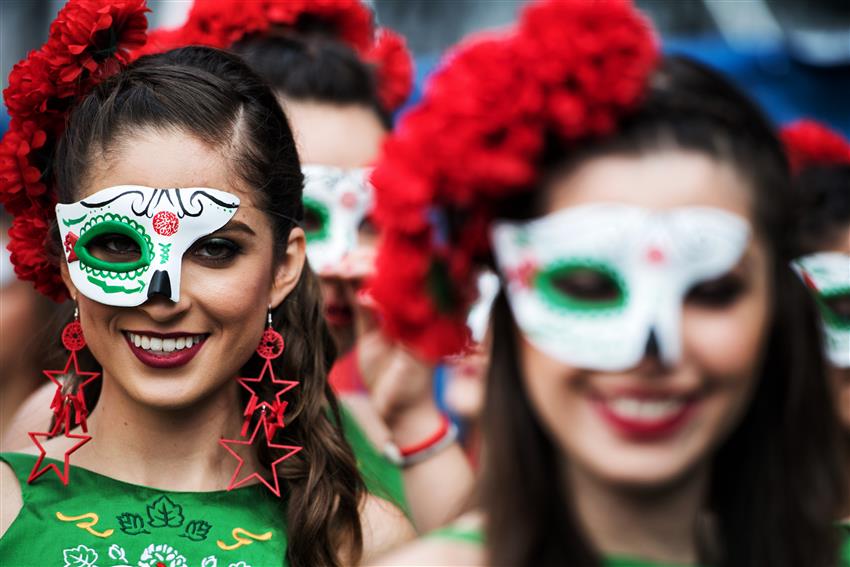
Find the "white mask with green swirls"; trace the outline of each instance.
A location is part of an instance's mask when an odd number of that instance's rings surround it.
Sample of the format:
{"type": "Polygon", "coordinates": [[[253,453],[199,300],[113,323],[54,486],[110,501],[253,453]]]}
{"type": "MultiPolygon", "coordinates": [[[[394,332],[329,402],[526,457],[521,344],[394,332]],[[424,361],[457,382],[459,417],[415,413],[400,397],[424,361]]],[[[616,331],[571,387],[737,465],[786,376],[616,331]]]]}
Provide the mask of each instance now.
{"type": "Polygon", "coordinates": [[[307,253],[310,264],[313,270],[320,273],[339,264],[346,254],[356,247],[358,239],[358,230],[372,207],[373,197],[373,189],[368,179],[372,168],[343,169],[331,166],[317,165],[306,165],[301,168],[305,178],[303,198],[304,210],[304,220],[303,225],[307,240],[307,253]]]}
{"type": "Polygon", "coordinates": [[[599,203],[567,208],[530,222],[496,222],[491,234],[496,260],[516,323],[527,339],[541,352],[570,366],[603,371],[622,371],[636,366],[645,355],[650,338],[654,336],[660,358],[668,365],[680,360],[682,349],[681,324],[683,301],[693,286],[723,276],[738,264],[751,236],[748,222],[736,215],[713,207],[686,207],[658,210],[616,203],[599,203]]]}
{"type": "Polygon", "coordinates": [[[804,256],[792,262],[792,266],[813,294],[820,311],[825,340],[826,355],[832,364],[840,368],[850,368],[850,255],[837,252],[823,252],[804,256]]]}
{"type": "Polygon", "coordinates": [[[184,253],[197,241],[223,227],[235,214],[240,202],[239,198],[227,192],[208,188],[161,189],[142,186],[126,185],[103,189],[75,203],[56,205],[58,224],[71,279],[80,293],[93,300],[106,305],[125,307],[140,305],[157,293],[175,302],[179,301],[181,265],[184,253]]]}

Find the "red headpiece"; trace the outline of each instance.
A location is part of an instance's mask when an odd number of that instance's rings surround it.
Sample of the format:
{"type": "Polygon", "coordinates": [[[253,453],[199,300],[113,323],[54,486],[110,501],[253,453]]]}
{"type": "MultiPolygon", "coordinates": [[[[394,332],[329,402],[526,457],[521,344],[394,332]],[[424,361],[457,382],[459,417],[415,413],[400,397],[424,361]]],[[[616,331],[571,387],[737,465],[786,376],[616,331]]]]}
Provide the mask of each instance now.
{"type": "Polygon", "coordinates": [[[782,129],[781,135],[792,170],[797,174],[808,166],[844,163],[850,164],[850,143],[839,134],[814,121],[808,120],[800,120],[782,129]]]}
{"type": "Polygon", "coordinates": [[[462,350],[467,343],[466,313],[474,296],[473,279],[475,265],[490,253],[488,233],[494,205],[504,198],[532,190],[539,175],[539,161],[546,136],[554,135],[566,142],[608,134],[616,129],[617,119],[638,105],[659,54],[651,28],[628,0],[546,0],[526,7],[516,28],[504,35],[483,37],[460,46],[432,78],[421,104],[409,112],[389,139],[371,180],[376,188],[376,218],[384,233],[371,290],[383,309],[385,330],[431,359],[462,350]]]}
{"type": "Polygon", "coordinates": [[[10,233],[11,260],[20,279],[34,281],[36,289],[58,301],[68,296],[58,268],[49,262],[46,252],[46,239],[56,197],[50,165],[52,151],[65,126],[66,114],[76,101],[104,79],[117,71],[130,60],[129,52],[145,43],[147,25],[145,0],[69,0],[51,26],[47,42],[14,67],[3,95],[11,120],[10,128],[0,142],[0,201],[15,218],[10,233]]]}
{"type": "Polygon", "coordinates": [[[134,57],[187,45],[202,45],[227,49],[249,35],[269,33],[274,27],[298,29],[303,23],[320,21],[330,27],[334,36],[354,49],[364,61],[375,66],[380,99],[387,111],[394,111],[408,99],[413,86],[413,64],[403,38],[387,28],[375,28],[372,12],[361,0],[264,0],[247,2],[243,0],[195,0],[186,22],[182,27],[170,30],[157,30],[151,33],[151,39],[143,48],[134,53],[134,57]]]}

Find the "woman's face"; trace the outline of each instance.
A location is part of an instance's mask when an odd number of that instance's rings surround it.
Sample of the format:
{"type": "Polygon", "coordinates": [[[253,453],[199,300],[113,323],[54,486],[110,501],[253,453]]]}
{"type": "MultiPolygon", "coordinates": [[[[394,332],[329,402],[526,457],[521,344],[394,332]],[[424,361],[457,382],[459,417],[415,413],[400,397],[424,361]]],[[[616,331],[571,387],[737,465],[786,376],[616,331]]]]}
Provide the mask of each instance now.
{"type": "MultiPolygon", "coordinates": [[[[104,368],[104,378],[139,404],[165,409],[183,409],[210,397],[217,391],[235,384],[234,378],[256,349],[265,326],[267,305],[278,306],[297,282],[304,259],[304,235],[300,229],[292,230],[284,258],[275,261],[272,223],[255,205],[255,192],[228,171],[228,158],[185,133],[144,131],[119,143],[105,165],[93,171],[77,200],[110,186],[139,185],[156,188],[207,187],[234,193],[242,201],[235,215],[219,230],[198,240],[182,258],[179,302],[155,294],[139,307],[114,307],[96,302],[76,292],[63,262],[63,276],[79,306],[80,318],[89,349],[104,368]],[[176,365],[157,364],[156,346],[168,351],[167,341],[202,336],[201,346],[193,357],[176,365]],[[141,349],[131,345],[130,333],[143,336],[141,349]]],[[[123,251],[126,242],[102,242],[103,255],[123,251]]]]}
{"type": "MultiPolygon", "coordinates": [[[[387,131],[373,110],[362,105],[341,105],[284,99],[283,105],[293,131],[302,164],[331,166],[348,170],[369,166],[374,162],[387,131]]],[[[352,297],[360,280],[372,273],[376,239],[376,232],[369,221],[362,223],[358,235],[358,247],[338,265],[319,273],[326,319],[340,349],[345,351],[354,343],[352,297]]]]}
{"type": "Polygon", "coordinates": [[[535,412],[570,464],[605,482],[629,486],[658,486],[678,480],[706,461],[741,418],[752,395],[770,322],[771,288],[769,274],[770,255],[753,226],[751,189],[733,170],[697,153],[673,151],[637,157],[603,157],[590,160],[566,176],[554,180],[546,196],[544,214],[591,203],[620,203],[660,211],[681,207],[710,207],[733,213],[749,223],[752,236],[738,264],[726,275],[691,289],[682,306],[680,357],[675,363],[662,363],[656,349],[650,346],[637,366],[625,371],[605,372],[569,366],[542,353],[517,331],[523,382],[535,412]]]}

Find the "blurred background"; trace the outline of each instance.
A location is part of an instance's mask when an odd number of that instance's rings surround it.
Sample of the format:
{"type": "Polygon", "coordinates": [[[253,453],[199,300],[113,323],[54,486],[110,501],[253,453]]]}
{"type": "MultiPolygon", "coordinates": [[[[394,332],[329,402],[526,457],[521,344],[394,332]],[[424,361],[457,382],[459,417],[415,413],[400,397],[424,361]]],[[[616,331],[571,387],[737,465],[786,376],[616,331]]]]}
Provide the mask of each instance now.
{"type": "MultiPolygon", "coordinates": [[[[723,71],[759,101],[778,125],[802,116],[815,118],[850,136],[850,0],[638,0],[637,4],[650,16],[663,38],[666,51],[691,55],[723,71]]],[[[469,32],[503,26],[513,21],[525,0],[371,0],[378,21],[406,35],[417,62],[417,90],[412,103],[443,52],[469,32]]],[[[4,89],[10,68],[30,50],[38,47],[46,40],[49,23],[64,2],[57,0],[0,0],[0,73],[4,89]]],[[[173,27],[181,24],[191,5],[191,0],[149,0],[151,27],[173,27]]],[[[0,133],[4,130],[7,119],[4,108],[0,123],[0,133]]]]}

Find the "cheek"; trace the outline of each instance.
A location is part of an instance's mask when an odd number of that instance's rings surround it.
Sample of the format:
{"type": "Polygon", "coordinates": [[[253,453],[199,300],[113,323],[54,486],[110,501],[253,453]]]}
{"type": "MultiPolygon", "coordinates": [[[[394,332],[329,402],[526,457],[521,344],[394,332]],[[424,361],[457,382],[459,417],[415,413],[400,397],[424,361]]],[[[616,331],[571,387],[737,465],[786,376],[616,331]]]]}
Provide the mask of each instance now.
{"type": "Polygon", "coordinates": [[[248,266],[236,266],[224,269],[213,270],[197,266],[187,267],[184,262],[183,288],[195,302],[226,327],[237,322],[254,325],[263,320],[266,312],[272,280],[270,267],[248,266]],[[255,277],[244,277],[250,273],[255,277]]]}

